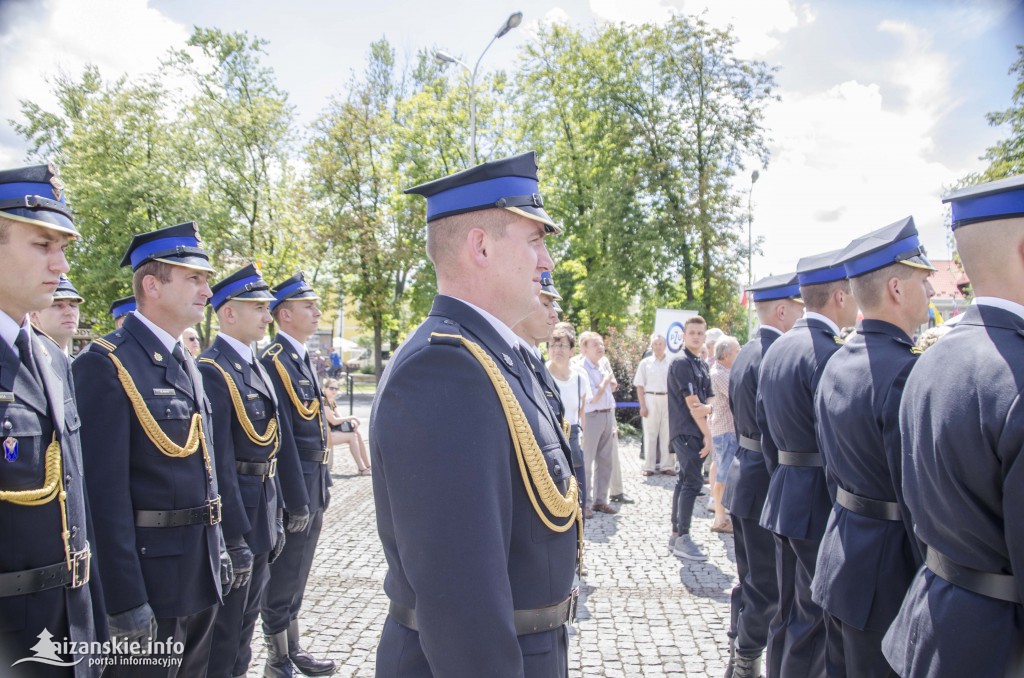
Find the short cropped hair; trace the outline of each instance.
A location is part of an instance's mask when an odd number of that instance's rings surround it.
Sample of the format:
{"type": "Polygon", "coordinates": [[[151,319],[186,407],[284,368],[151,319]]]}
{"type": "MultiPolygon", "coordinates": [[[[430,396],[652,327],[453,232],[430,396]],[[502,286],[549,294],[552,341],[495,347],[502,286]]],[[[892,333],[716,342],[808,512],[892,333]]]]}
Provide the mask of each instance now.
{"type": "Polygon", "coordinates": [[[508,210],[497,208],[493,209],[478,210],[441,218],[428,223],[427,228],[426,249],[427,255],[436,268],[450,262],[461,246],[467,233],[473,228],[482,228],[495,238],[503,238],[510,223],[521,217],[508,210]]]}
{"type": "Polygon", "coordinates": [[[850,281],[853,294],[860,307],[866,310],[874,310],[882,303],[886,287],[889,280],[894,277],[904,280],[909,279],[917,269],[897,262],[879,269],[851,279],[850,281]]]}
{"type": "Polygon", "coordinates": [[[702,316],[698,315],[694,315],[686,319],[684,323],[684,332],[685,328],[692,324],[700,324],[705,326],[706,329],[707,325],[707,322],[702,316]]]}
{"type": "Polygon", "coordinates": [[[850,292],[850,281],[845,279],[825,283],[821,283],[809,285],[800,285],[800,292],[807,310],[814,311],[826,307],[835,290],[842,290],[846,292],[850,292]]]}
{"type": "Polygon", "coordinates": [[[148,275],[154,275],[161,283],[170,283],[172,276],[172,265],[161,261],[152,260],[143,264],[133,273],[132,282],[132,290],[137,300],[141,300],[144,298],[142,284],[144,277],[148,275]]]}
{"type": "Polygon", "coordinates": [[[660,339],[665,340],[664,334],[656,333],[651,333],[649,340],[649,346],[653,346],[654,340],[660,339]]]}

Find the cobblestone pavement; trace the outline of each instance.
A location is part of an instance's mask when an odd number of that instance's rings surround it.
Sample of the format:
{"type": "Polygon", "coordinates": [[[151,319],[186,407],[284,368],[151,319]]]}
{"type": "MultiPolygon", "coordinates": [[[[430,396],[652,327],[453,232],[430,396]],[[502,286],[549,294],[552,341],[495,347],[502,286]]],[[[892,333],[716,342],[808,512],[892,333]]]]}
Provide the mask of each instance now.
{"type": "MultiPolygon", "coordinates": [[[[732,536],[710,533],[711,515],[702,510],[708,498],[699,496],[692,531],[695,541],[708,551],[709,561],[696,563],[672,557],[667,546],[669,531],[668,514],[675,478],[662,475],[642,477],[638,441],[622,441],[620,452],[625,492],[636,501],[613,516],[598,513],[587,525],[585,560],[590,573],[583,580],[578,623],[570,641],[570,676],[576,678],[722,676],[727,649],[728,595],[736,580],[732,536]]],[[[370,477],[360,477],[345,445],[335,449],[334,487],[301,616],[304,646],[312,652],[338,661],[338,676],[373,677],[375,654],[388,603],[381,585],[387,568],[377,536],[370,477]]],[[[248,676],[261,676],[265,654],[261,636],[253,639],[254,658],[248,676]]],[[[360,417],[365,432],[368,421],[368,405],[356,405],[355,415],[360,417]]]]}

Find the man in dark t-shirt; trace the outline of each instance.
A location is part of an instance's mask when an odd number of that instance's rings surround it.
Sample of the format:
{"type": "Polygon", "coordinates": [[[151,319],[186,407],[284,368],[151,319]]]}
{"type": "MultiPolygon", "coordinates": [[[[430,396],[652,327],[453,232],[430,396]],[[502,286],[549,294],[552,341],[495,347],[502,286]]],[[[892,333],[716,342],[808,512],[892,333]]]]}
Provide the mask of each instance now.
{"type": "Polygon", "coordinates": [[[689,534],[694,505],[702,485],[702,462],[712,449],[712,440],[707,421],[711,408],[705,403],[713,396],[708,365],[699,355],[705,341],[707,325],[702,316],[693,316],[684,323],[684,354],[673,362],[669,369],[668,382],[668,402],[671,449],[678,459],[680,467],[672,502],[672,535],[669,540],[675,556],[703,562],[707,557],[692,540],[689,534]]]}

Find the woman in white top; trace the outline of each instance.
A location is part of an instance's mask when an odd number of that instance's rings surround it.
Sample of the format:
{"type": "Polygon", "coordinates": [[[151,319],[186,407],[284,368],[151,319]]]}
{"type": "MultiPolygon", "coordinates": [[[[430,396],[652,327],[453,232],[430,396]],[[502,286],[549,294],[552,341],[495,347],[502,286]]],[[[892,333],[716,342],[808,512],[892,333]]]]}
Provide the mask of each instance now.
{"type": "Polygon", "coordinates": [[[580,441],[583,409],[585,402],[593,397],[588,378],[580,369],[569,365],[575,346],[575,337],[571,331],[556,327],[548,344],[549,361],[547,367],[559,389],[560,396],[565,409],[565,418],[570,426],[569,440],[575,473],[582,497],[582,503],[586,507],[586,484],[584,459],[580,441]]]}

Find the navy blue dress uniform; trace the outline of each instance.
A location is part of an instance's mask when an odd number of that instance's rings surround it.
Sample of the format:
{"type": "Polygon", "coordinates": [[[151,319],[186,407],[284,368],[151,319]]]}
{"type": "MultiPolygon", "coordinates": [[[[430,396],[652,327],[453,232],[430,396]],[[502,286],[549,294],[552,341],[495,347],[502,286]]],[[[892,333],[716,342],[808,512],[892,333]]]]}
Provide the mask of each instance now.
{"type": "MultiPolygon", "coordinates": [[[[48,634],[56,641],[92,642],[106,640],[106,623],[95,559],[90,558],[93,535],[83,474],[77,412],[67,359],[53,342],[38,334],[21,318],[15,320],[0,310],[0,439],[3,450],[0,462],[0,665],[5,676],[63,675],[81,678],[98,676],[101,667],[89,664],[90,655],[58,655],[60,661],[79,662],[71,667],[54,668],[33,661],[12,666],[17,660],[46,655],[31,650],[48,634]]],[[[47,165],[0,172],[0,217],[77,236],[59,181],[47,165]]]]}
{"type": "MultiPolygon", "coordinates": [[[[899,429],[899,409],[906,380],[920,352],[903,329],[883,320],[865,317],[855,335],[827,362],[815,396],[816,431],[835,502],[823,538],[812,588],[812,598],[835,622],[841,632],[827,637],[830,664],[842,668],[841,674],[862,677],[895,675],[880,651],[882,638],[897,612],[913,576],[923,561],[902,496],[901,447],[899,429]]],[[[922,250],[913,220],[909,217],[854,240],[839,256],[848,278],[855,278],[897,264],[934,271],[922,250]]]]}
{"type": "MultiPolygon", "coordinates": [[[[269,560],[279,541],[282,548],[284,536],[279,514],[277,469],[281,435],[277,399],[270,379],[250,347],[230,339],[222,331],[200,358],[199,367],[211,405],[218,480],[223,508],[222,530],[229,553],[240,553],[240,560],[252,559],[250,579],[227,594],[217,614],[208,671],[210,678],[245,675],[251,660],[251,642],[263,592],[269,579],[269,560]]],[[[216,312],[228,301],[268,302],[275,299],[256,266],[250,264],[213,285],[210,303],[216,312]]],[[[241,563],[233,561],[236,574],[241,563]]]]}
{"type": "MultiPolygon", "coordinates": [[[[781,330],[762,324],[756,336],[741,349],[730,370],[729,399],[739,443],[735,459],[729,472],[722,504],[730,510],[733,527],[738,580],[731,597],[731,636],[734,640],[734,675],[758,676],[757,660],[767,647],[769,626],[778,604],[778,587],[775,564],[775,545],[772,533],[759,524],[770,479],[761,450],[761,435],[756,416],[756,402],[761,361],[768,349],[782,334],[781,330]]],[[[796,273],[761,278],[747,288],[755,304],[784,299],[798,299],[800,292],[796,273]]],[[[782,647],[768,651],[769,675],[777,676],[782,647]]]]}
{"type": "MultiPolygon", "coordinates": [[[[499,321],[491,322],[463,301],[444,295],[436,297],[429,316],[405,341],[385,370],[371,413],[370,436],[377,525],[388,565],[384,586],[391,603],[377,652],[377,675],[398,678],[505,676],[521,678],[565,678],[568,668],[566,623],[572,618],[575,606],[574,573],[582,532],[582,516],[569,446],[531,369],[515,350],[516,336],[499,321]]],[[[477,167],[410,191],[427,196],[428,222],[440,214],[491,208],[507,208],[556,231],[537,194],[536,161],[531,153],[477,167]]]]}
{"type": "MultiPolygon", "coordinates": [[[[281,426],[281,442],[279,475],[286,512],[293,512],[304,507],[308,510],[308,521],[302,530],[289,531],[282,552],[271,566],[271,575],[262,604],[262,621],[269,647],[268,672],[274,666],[275,675],[287,675],[288,660],[307,675],[326,675],[337,669],[333,661],[316,659],[299,646],[300,631],[298,618],[330,495],[328,434],[322,413],[323,393],[308,355],[302,356],[292,340],[280,332],[260,356],[278,397],[281,426]]],[[[271,309],[286,301],[317,300],[316,292],[301,272],[274,287],[271,309]]]]}
{"type": "MultiPolygon", "coordinates": [[[[836,328],[817,313],[798,320],[792,329],[773,343],[762,359],[756,407],[763,455],[771,476],[760,523],[775,535],[777,576],[779,584],[779,606],[771,625],[769,644],[776,648],[782,633],[781,676],[820,676],[825,674],[825,625],[821,608],[811,600],[811,585],[819,546],[832,505],[816,438],[813,396],[825,365],[842,343],[836,328]]],[[[846,279],[843,265],[832,265],[838,251],[800,259],[796,268],[802,294],[806,300],[806,287],[846,279]]]]}
{"type": "MultiPolygon", "coordinates": [[[[1021,409],[1021,393],[1024,382],[1024,310],[1018,304],[993,297],[977,297],[953,330],[923,353],[907,381],[899,417],[903,448],[903,489],[918,539],[927,546],[925,567],[919,570],[883,643],[884,654],[899,675],[914,678],[943,678],[955,676],[1024,676],[1024,516],[1019,505],[1024,492],[1024,413],[1021,409]]],[[[944,199],[952,204],[953,229],[986,229],[985,222],[1024,216],[1024,176],[960,190],[944,199]]]]}
{"type": "MultiPolygon", "coordinates": [[[[155,639],[173,638],[184,643],[180,675],[205,676],[216,606],[221,602],[221,506],[215,472],[210,405],[194,360],[172,336],[161,338],[139,311],[126,316],[122,327],[90,344],[73,362],[73,374],[81,414],[83,455],[96,528],[96,543],[112,636],[120,628],[145,642],[144,625],[156,621],[155,639]]],[[[151,260],[202,271],[212,271],[193,222],[134,236],[122,262],[135,270],[151,260]]],[[[174,675],[175,667],[115,665],[107,669],[108,674],[174,675]]]]}
{"type": "Polygon", "coordinates": [[[134,294],[126,297],[118,299],[112,302],[109,309],[112,319],[116,322],[127,314],[135,311],[137,307],[134,294]]]}

